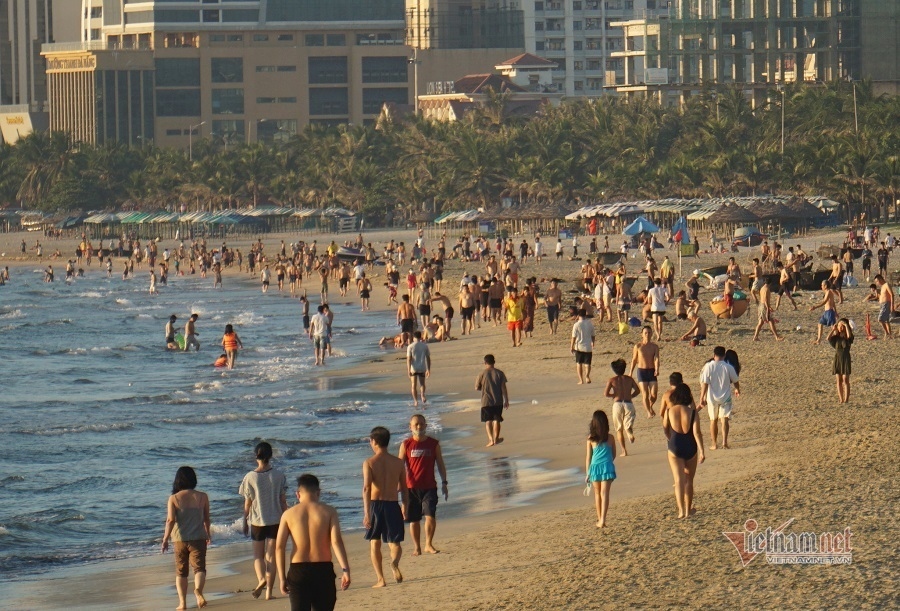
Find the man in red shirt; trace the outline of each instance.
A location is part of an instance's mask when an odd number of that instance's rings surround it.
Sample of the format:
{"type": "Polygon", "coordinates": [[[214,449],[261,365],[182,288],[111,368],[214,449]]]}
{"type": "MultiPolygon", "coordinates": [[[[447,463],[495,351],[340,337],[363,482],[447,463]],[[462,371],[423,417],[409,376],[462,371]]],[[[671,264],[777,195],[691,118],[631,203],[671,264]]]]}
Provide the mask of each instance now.
{"type": "Polygon", "coordinates": [[[420,414],[414,414],[410,420],[410,429],[413,435],[405,439],[400,446],[398,456],[406,465],[407,486],[409,490],[409,507],[405,521],[409,523],[411,536],[415,546],[413,556],[421,555],[422,551],[420,540],[420,524],[423,514],[425,518],[425,551],[432,554],[438,553],[433,544],[433,538],[436,528],[436,507],[438,503],[437,485],[434,472],[436,464],[442,481],[442,494],[446,501],[448,497],[448,483],[439,441],[425,434],[426,428],[426,419],[420,414]]]}

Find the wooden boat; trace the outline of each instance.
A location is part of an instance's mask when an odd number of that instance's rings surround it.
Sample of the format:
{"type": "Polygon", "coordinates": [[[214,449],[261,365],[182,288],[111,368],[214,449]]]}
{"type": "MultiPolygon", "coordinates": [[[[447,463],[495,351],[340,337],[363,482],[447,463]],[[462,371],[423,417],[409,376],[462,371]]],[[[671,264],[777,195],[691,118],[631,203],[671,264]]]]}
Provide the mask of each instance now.
{"type": "Polygon", "coordinates": [[[731,314],[730,315],[724,301],[714,301],[709,304],[710,308],[715,315],[717,319],[736,319],[741,317],[749,309],[749,301],[746,299],[735,300],[731,314]]]}

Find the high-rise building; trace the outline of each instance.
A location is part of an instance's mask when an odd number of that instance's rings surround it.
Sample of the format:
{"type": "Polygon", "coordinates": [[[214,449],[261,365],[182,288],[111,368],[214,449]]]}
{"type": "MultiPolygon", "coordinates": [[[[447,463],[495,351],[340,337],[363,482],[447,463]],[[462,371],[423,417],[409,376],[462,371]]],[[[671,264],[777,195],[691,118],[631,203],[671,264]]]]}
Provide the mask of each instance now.
{"type": "Polygon", "coordinates": [[[613,58],[612,53],[624,49],[624,36],[621,29],[613,27],[612,23],[636,17],[644,18],[667,13],[669,0],[522,0],[525,20],[525,45],[527,51],[556,62],[557,66],[553,73],[553,80],[559,91],[569,96],[599,96],[604,94],[605,79],[611,73],[620,77],[624,75],[624,62],[619,58],[613,58]]]}
{"type": "Polygon", "coordinates": [[[37,129],[46,128],[48,121],[48,103],[45,62],[40,53],[41,45],[56,40],[65,40],[68,35],[74,35],[74,30],[66,31],[66,25],[78,22],[78,5],[74,0],[4,0],[0,5],[0,133],[4,141],[13,142],[37,129]]]}
{"type": "Polygon", "coordinates": [[[624,75],[608,75],[607,86],[620,93],[656,96],[663,103],[673,103],[695,94],[705,87],[736,84],[744,88],[756,103],[762,103],[776,85],[795,82],[818,83],[840,79],[853,80],[872,78],[880,91],[896,91],[898,83],[898,2],[872,0],[674,0],[668,15],[620,21],[611,24],[624,32],[624,48],[613,53],[613,57],[624,62],[624,75]]]}
{"type": "Polygon", "coordinates": [[[524,14],[519,5],[519,0],[483,0],[476,3],[471,0],[405,0],[406,44],[412,48],[415,91],[417,96],[425,94],[429,89],[429,84],[454,81],[480,67],[494,65],[510,57],[521,54],[524,50],[524,14]]]}
{"type": "Polygon", "coordinates": [[[79,140],[96,143],[116,141],[139,145],[150,143],[187,148],[195,137],[209,137],[224,146],[243,141],[284,140],[308,124],[362,123],[375,120],[384,102],[410,104],[409,50],[405,45],[404,0],[180,0],[114,1],[82,0],[81,43],[44,45],[43,54],[47,59],[51,109],[50,130],[70,132],[79,140]]]}

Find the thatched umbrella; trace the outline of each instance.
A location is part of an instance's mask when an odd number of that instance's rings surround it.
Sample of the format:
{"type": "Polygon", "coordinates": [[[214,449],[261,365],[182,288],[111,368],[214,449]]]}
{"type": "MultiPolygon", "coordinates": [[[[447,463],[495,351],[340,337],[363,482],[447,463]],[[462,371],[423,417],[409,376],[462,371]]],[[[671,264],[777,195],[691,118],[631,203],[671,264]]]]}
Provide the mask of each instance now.
{"type": "Polygon", "coordinates": [[[747,209],[735,204],[725,204],[709,216],[706,220],[706,224],[739,224],[756,223],[760,218],[747,209]]]}
{"type": "Polygon", "coordinates": [[[776,220],[781,221],[797,218],[797,212],[784,204],[776,200],[757,200],[744,208],[749,211],[762,220],[776,220]]]}

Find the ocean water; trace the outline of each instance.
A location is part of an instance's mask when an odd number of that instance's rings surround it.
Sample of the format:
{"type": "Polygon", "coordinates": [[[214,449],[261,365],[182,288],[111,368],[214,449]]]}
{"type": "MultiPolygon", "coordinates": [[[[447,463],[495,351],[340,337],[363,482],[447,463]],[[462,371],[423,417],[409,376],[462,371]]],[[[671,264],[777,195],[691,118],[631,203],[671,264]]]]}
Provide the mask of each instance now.
{"type": "MultiPolygon", "coordinates": [[[[0,291],[0,347],[4,356],[0,384],[0,581],[83,563],[157,553],[172,482],[177,467],[188,464],[198,471],[199,489],[209,493],[215,546],[243,540],[239,532],[242,502],[236,491],[244,474],[255,467],[251,450],[262,438],[274,444],[276,465],[291,478],[310,471],[322,479],[324,500],[337,507],[345,529],[361,528],[361,462],[371,453],[365,436],[374,425],[385,425],[394,432],[392,449],[406,433],[410,398],[371,391],[367,377],[321,375],[322,368],[315,367],[311,343],[302,332],[300,303],[275,289],[262,296],[256,282],[225,276],[225,290],[212,289],[212,278],[176,277],[150,297],[144,272],[128,282],[95,269],[73,282],[44,283],[40,270],[21,270],[0,291]],[[170,314],[177,314],[181,326],[192,312],[199,313],[200,353],[171,352],[164,349],[164,326],[170,314]],[[233,372],[212,368],[226,323],[233,323],[244,344],[233,372]]],[[[428,424],[442,440],[454,484],[448,515],[495,511],[571,483],[573,473],[545,471],[538,461],[465,452],[453,442],[463,431],[441,431],[439,412],[452,408],[452,397],[433,397],[428,424]]],[[[371,358],[395,359],[399,354],[376,347],[377,339],[396,332],[393,312],[361,312],[354,294],[345,299],[333,298],[335,355],[324,368],[332,373],[371,358]]]]}

